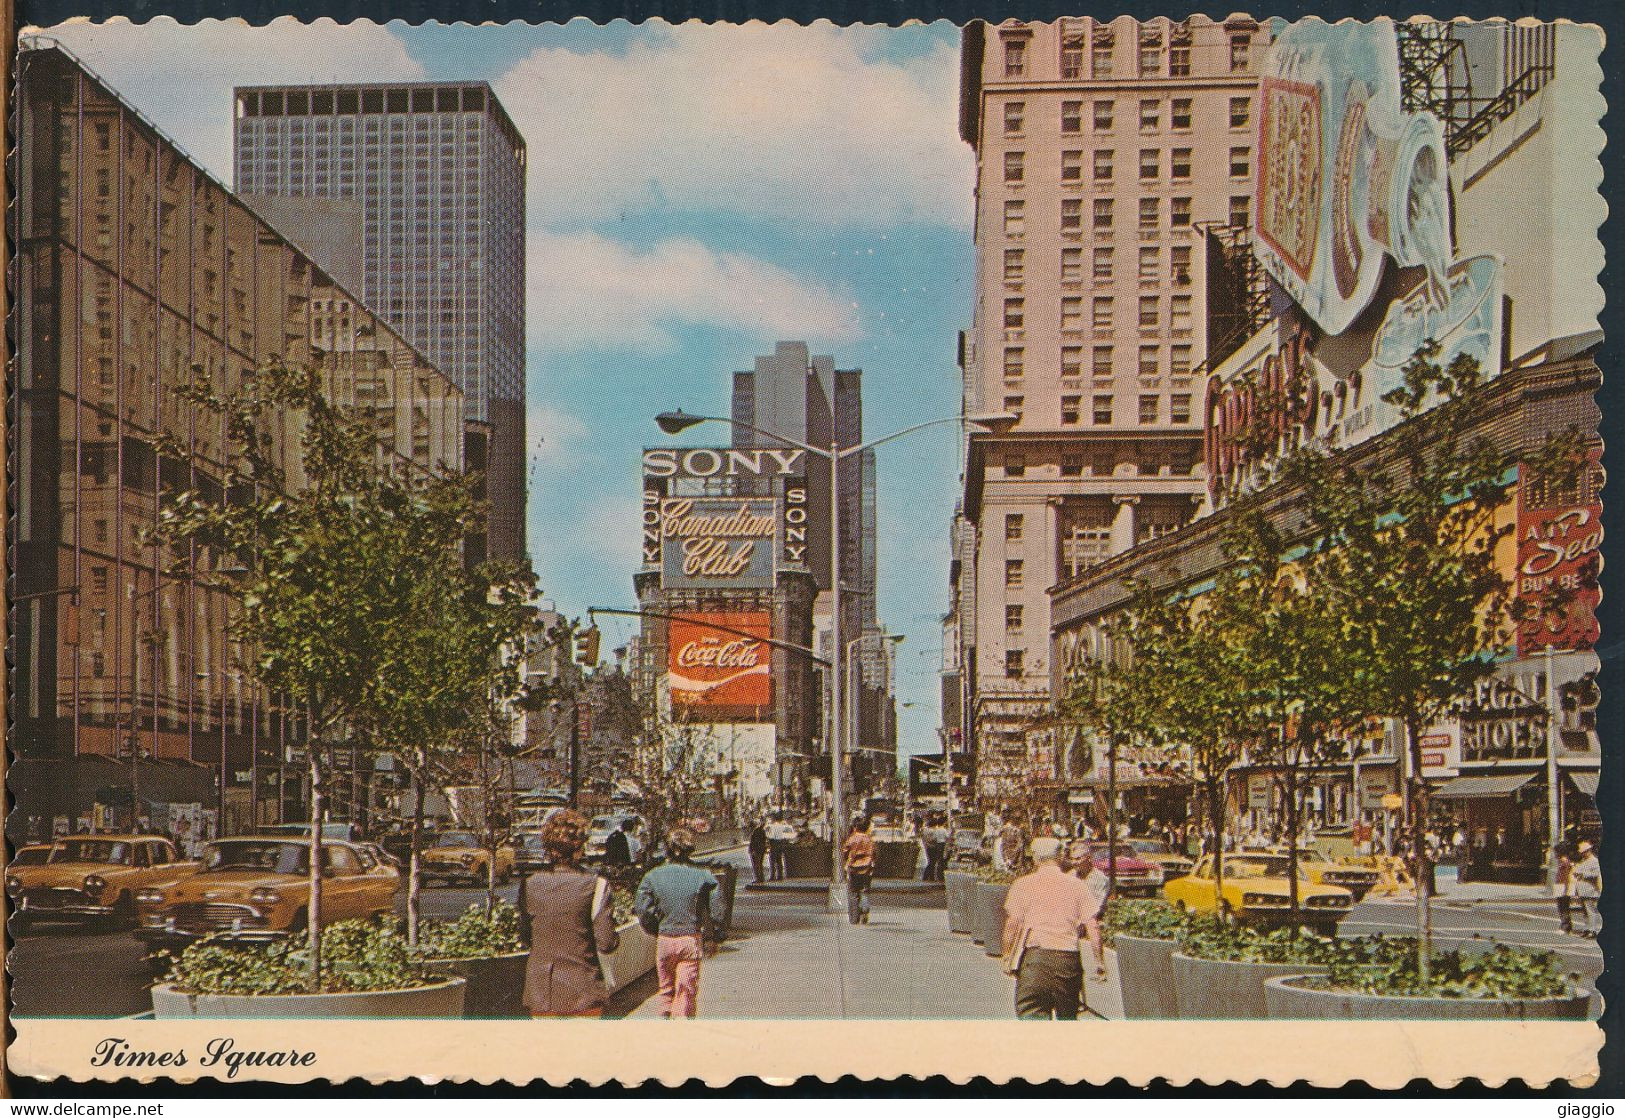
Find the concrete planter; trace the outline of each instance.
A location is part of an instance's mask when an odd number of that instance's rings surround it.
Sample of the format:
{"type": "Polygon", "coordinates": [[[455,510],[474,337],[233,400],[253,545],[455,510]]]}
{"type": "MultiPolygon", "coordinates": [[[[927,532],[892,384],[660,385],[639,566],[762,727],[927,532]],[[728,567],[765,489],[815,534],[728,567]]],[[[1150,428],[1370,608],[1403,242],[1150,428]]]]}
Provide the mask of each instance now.
{"type": "Polygon", "coordinates": [[[899,880],[912,880],[917,871],[920,848],[917,842],[886,841],[876,843],[876,858],[875,877],[879,879],[899,880]]]}
{"type": "Polygon", "coordinates": [[[976,923],[973,928],[973,936],[982,944],[987,955],[996,957],[1002,954],[1001,945],[1005,915],[1003,905],[1010,886],[1006,884],[992,884],[979,880],[976,884],[976,923]]]}
{"type": "Polygon", "coordinates": [[[1180,1016],[1185,1019],[1261,1019],[1267,1016],[1263,985],[1271,978],[1325,973],[1325,968],[1299,963],[1260,963],[1193,958],[1175,950],[1172,960],[1176,1002],[1180,1016]]]}
{"type": "Polygon", "coordinates": [[[948,926],[951,933],[968,934],[972,931],[972,898],[977,879],[973,874],[947,869],[944,876],[948,926]]]}
{"type": "Polygon", "coordinates": [[[1591,991],[1579,988],[1571,997],[1509,1000],[1387,996],[1310,988],[1300,984],[1307,975],[1301,973],[1270,978],[1263,985],[1268,1016],[1273,1019],[1407,1020],[1466,1020],[1586,1019],[1591,991]]]}
{"type": "Polygon", "coordinates": [[[1117,1020],[1125,1018],[1124,995],[1124,984],[1121,954],[1114,948],[1105,948],[1106,974],[1104,979],[1095,977],[1094,968],[1085,948],[1083,1001],[1084,1009],[1093,1014],[1108,1019],[1117,1020]]]}
{"type": "Polygon", "coordinates": [[[829,879],[832,871],[830,856],[830,844],[824,840],[792,843],[786,855],[787,874],[791,878],[818,878],[829,879]]]}
{"type": "Polygon", "coordinates": [[[607,990],[612,994],[624,988],[655,968],[656,938],[646,932],[635,919],[618,927],[619,944],[616,951],[598,958],[607,990]]]}
{"type": "Polygon", "coordinates": [[[1182,1016],[1174,970],[1173,959],[1177,944],[1175,940],[1154,939],[1118,934],[1113,938],[1120,970],[1120,996],[1124,1016],[1129,1019],[1176,1019],[1182,1016]]]}
{"type": "Polygon", "coordinates": [[[477,958],[428,960],[427,964],[438,972],[455,975],[467,980],[462,1016],[466,1019],[495,1019],[527,1017],[529,1012],[523,1006],[524,984],[528,953],[522,951],[509,954],[477,958]]]}
{"type": "Polygon", "coordinates": [[[432,985],[402,990],[280,995],[187,994],[166,983],[151,988],[155,1019],[229,1018],[234,1019],[349,1018],[462,1018],[467,984],[464,978],[456,977],[432,985]]]}

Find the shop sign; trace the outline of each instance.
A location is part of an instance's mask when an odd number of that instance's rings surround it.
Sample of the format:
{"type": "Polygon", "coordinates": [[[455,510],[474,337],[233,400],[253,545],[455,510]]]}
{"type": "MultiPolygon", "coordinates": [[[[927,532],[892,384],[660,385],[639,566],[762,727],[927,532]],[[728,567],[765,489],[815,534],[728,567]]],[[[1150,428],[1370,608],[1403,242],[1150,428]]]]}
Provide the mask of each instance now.
{"type": "Polygon", "coordinates": [[[1535,759],[1545,756],[1548,748],[1547,709],[1524,695],[1510,679],[1497,677],[1478,683],[1470,699],[1456,707],[1454,712],[1460,724],[1462,762],[1535,759]]]}
{"type": "Polygon", "coordinates": [[[1266,775],[1251,774],[1248,778],[1248,808],[1257,811],[1266,811],[1270,808],[1271,800],[1270,778],[1266,775]]]}
{"type": "Polygon", "coordinates": [[[778,529],[777,502],[774,498],[668,497],[659,502],[658,529],[663,586],[668,589],[716,588],[745,589],[769,589],[773,586],[778,529]]]}
{"type": "Polygon", "coordinates": [[[1444,768],[1448,765],[1450,747],[1454,743],[1451,734],[1428,734],[1422,736],[1419,741],[1421,764],[1424,771],[1431,769],[1444,768]]]}
{"type": "Polygon", "coordinates": [[[1449,263],[1450,206],[1442,125],[1432,113],[1406,113],[1401,106],[1398,44],[1394,24],[1304,21],[1287,27],[1273,45],[1261,88],[1254,252],[1268,271],[1326,334],[1342,334],[1370,302],[1382,277],[1384,258],[1391,256],[1403,266],[1425,266],[1436,287],[1443,287],[1449,263]]]}
{"type": "MultiPolygon", "coordinates": [[[[1529,502],[1529,486],[1520,482],[1518,500],[1517,594],[1528,610],[1518,629],[1518,655],[1527,657],[1547,648],[1563,651],[1593,648],[1600,633],[1595,611],[1601,596],[1598,580],[1603,532],[1600,501],[1536,505],[1529,502]]],[[[1601,474],[1599,456],[1595,453],[1585,470],[1601,474]]],[[[1587,493],[1596,491],[1590,475],[1580,488],[1587,493]]]]}
{"type": "Polygon", "coordinates": [[[668,680],[673,705],[688,708],[758,708],[771,704],[771,647],[765,642],[771,635],[771,614],[762,612],[721,612],[676,616],[670,622],[668,632],[668,680]]]}
{"type": "Polygon", "coordinates": [[[644,450],[642,460],[643,474],[647,478],[785,477],[797,476],[803,473],[804,450],[788,448],[653,448],[644,450]]]}
{"type": "Polygon", "coordinates": [[[783,489],[783,521],[781,563],[788,566],[804,566],[807,560],[808,520],[809,513],[807,485],[804,476],[786,479],[783,489]]]}
{"type": "Polygon", "coordinates": [[[1396,789],[1396,779],[1392,769],[1384,768],[1375,770],[1365,769],[1361,771],[1359,794],[1361,808],[1365,810],[1378,810],[1382,808],[1384,797],[1393,793],[1396,789]]]}

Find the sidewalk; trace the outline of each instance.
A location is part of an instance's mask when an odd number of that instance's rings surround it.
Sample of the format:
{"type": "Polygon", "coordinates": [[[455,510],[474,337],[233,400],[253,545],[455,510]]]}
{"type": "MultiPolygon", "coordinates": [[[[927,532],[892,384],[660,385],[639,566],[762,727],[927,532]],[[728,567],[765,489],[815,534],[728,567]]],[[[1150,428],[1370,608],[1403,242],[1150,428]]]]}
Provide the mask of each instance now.
{"type": "MultiPolygon", "coordinates": [[[[1554,902],[1548,887],[1543,884],[1531,885],[1484,882],[1459,883],[1454,876],[1441,873],[1436,878],[1437,889],[1433,898],[1435,903],[1447,905],[1524,904],[1551,906],[1554,902]]],[[[1366,898],[1367,903],[1414,904],[1414,894],[1408,891],[1389,897],[1371,895],[1366,898]]]]}
{"type": "MultiPolygon", "coordinates": [[[[1013,1015],[1013,981],[966,936],[949,933],[943,907],[890,902],[884,890],[875,895],[870,924],[858,927],[809,898],[740,894],[733,933],[716,956],[702,966],[700,1016],[706,1018],[913,1018],[1010,1019],[1013,1015]]],[[[635,1018],[657,1017],[657,1004],[652,992],[629,1016],[635,1018]]]]}

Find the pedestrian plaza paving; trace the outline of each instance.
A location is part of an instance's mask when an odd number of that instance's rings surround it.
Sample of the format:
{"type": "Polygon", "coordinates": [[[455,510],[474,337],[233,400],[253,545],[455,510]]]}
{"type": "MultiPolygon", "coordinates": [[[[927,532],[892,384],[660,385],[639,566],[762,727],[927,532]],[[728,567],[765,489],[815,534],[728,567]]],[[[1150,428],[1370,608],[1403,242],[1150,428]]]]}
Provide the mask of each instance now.
{"type": "MultiPolygon", "coordinates": [[[[920,1019],[1013,1017],[1014,979],[1003,974],[997,959],[989,957],[967,936],[949,933],[944,908],[889,903],[883,882],[875,891],[870,924],[851,926],[844,914],[828,912],[817,899],[807,898],[792,906],[741,895],[735,918],[735,933],[702,968],[698,1014],[705,1018],[920,1019]]],[[[628,1014],[634,1019],[658,1016],[652,989],[648,998],[628,1014]]]]}

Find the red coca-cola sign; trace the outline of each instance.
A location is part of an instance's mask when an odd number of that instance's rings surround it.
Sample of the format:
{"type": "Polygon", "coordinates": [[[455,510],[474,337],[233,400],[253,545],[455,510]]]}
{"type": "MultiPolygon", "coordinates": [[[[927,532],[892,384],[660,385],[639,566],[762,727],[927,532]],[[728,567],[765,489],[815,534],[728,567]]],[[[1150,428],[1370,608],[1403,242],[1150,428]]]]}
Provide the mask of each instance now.
{"type": "Polygon", "coordinates": [[[771,646],[766,643],[771,634],[771,620],[768,612],[719,612],[683,615],[672,620],[669,627],[668,679],[673,704],[689,708],[760,708],[771,704],[771,646]]]}

